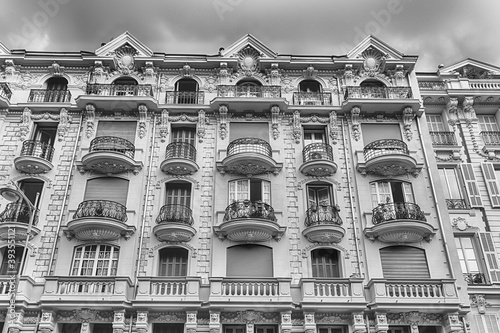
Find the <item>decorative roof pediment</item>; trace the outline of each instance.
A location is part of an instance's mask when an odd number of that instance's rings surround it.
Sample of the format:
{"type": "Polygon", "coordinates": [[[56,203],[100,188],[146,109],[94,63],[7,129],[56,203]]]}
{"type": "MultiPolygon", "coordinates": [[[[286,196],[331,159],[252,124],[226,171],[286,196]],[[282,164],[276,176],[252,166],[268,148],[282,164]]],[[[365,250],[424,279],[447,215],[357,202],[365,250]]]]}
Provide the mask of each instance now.
{"type": "Polygon", "coordinates": [[[458,75],[458,77],[466,78],[471,79],[486,79],[496,77],[500,77],[500,67],[495,66],[469,58],[467,58],[457,63],[440,69],[439,72],[440,75],[458,75]]]}
{"type": "Polygon", "coordinates": [[[391,47],[372,35],[369,35],[355,47],[346,54],[347,58],[352,59],[365,59],[366,52],[374,53],[378,53],[382,55],[387,60],[399,60],[403,59],[404,55],[400,52],[391,47]]]}
{"type": "Polygon", "coordinates": [[[127,31],[115,38],[110,41],[95,51],[96,55],[101,56],[113,56],[119,50],[123,50],[125,47],[133,49],[136,57],[149,57],[153,55],[152,49],[150,49],[127,31]]]}
{"type": "Polygon", "coordinates": [[[226,57],[239,57],[242,50],[251,48],[257,52],[261,58],[275,58],[277,55],[277,53],[273,51],[253,36],[249,34],[247,34],[235,42],[226,49],[221,52],[221,56],[226,57]]]}

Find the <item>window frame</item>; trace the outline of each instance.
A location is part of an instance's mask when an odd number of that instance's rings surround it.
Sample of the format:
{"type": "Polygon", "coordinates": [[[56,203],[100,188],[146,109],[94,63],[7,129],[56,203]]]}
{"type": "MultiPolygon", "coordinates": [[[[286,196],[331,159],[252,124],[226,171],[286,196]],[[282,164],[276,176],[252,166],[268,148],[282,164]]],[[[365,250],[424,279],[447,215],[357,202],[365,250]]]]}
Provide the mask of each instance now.
{"type": "MultiPolygon", "coordinates": [[[[343,276],[342,252],[335,248],[327,247],[321,247],[310,250],[309,256],[310,254],[310,259],[311,277],[318,279],[335,279],[342,278],[343,276]],[[333,272],[332,276],[327,276],[329,274],[324,274],[325,276],[319,276],[317,267],[315,270],[315,265],[318,266],[314,261],[314,253],[320,251],[326,251],[330,252],[331,251],[336,253],[336,272],[332,271],[333,272]]],[[[331,265],[325,269],[325,265],[323,262],[323,272],[326,272],[329,268],[331,269],[333,265],[331,265]]]]}
{"type": "MultiPolygon", "coordinates": [[[[254,184],[255,183],[260,182],[260,201],[269,205],[271,205],[272,198],[271,181],[258,178],[240,178],[228,181],[228,206],[235,202],[246,200],[251,200],[252,194],[252,180],[254,184]],[[247,193],[246,198],[239,198],[241,193],[239,193],[238,186],[238,182],[247,182],[247,193]],[[235,184],[234,187],[230,184],[235,184]]],[[[243,194],[242,197],[246,197],[243,194]]]]}
{"type": "Polygon", "coordinates": [[[120,247],[110,244],[103,243],[101,244],[91,243],[80,245],[75,247],[73,252],[69,274],[71,276],[80,276],[107,277],[113,277],[117,276],[118,270],[120,251],[120,247]],[[98,275],[96,274],[99,268],[99,261],[103,260],[99,258],[101,252],[100,247],[110,247],[110,254],[109,258],[103,258],[108,260],[104,261],[108,262],[107,271],[107,275],[98,275]],[[97,248],[94,250],[95,254],[93,258],[85,257],[85,248],[95,246],[97,248]],[[82,274],[82,270],[88,270],[89,265],[85,268],[83,263],[86,261],[93,261],[92,268],[92,274],[82,274]],[[79,249],[82,249],[80,257],[76,257],[79,249]],[[75,269],[77,269],[77,274],[74,274],[75,269]],[[116,253],[116,259],[114,256],[116,253]],[[78,259],[78,265],[76,262],[78,259]],[[76,268],[76,263],[78,266],[76,268]]]}
{"type": "MultiPolygon", "coordinates": [[[[189,250],[181,246],[168,246],[162,248],[158,250],[157,277],[185,277],[189,276],[190,254],[189,250]],[[164,263],[162,260],[163,256],[162,253],[167,253],[173,249],[179,251],[183,251],[186,257],[181,257],[181,259],[185,259],[185,262],[180,263],[182,267],[180,269],[180,274],[172,275],[167,275],[170,269],[167,267],[173,263],[164,263]],[[163,266],[165,266],[164,273],[166,274],[163,274],[163,266]]],[[[174,265],[176,264],[178,263],[174,263],[174,265]]]]}
{"type": "Polygon", "coordinates": [[[401,189],[400,189],[404,199],[403,203],[411,203],[416,204],[415,195],[413,191],[413,184],[410,182],[398,180],[377,180],[369,183],[370,187],[370,192],[372,204],[372,207],[375,208],[379,205],[383,204],[392,203],[400,203],[394,200],[394,195],[392,187],[392,184],[401,184],[401,189]],[[385,193],[379,184],[389,184],[387,188],[389,191],[385,193]],[[385,200],[381,200],[381,196],[385,196],[385,200]],[[387,199],[392,199],[392,201],[388,201],[387,199]],[[374,199],[376,195],[377,200],[374,199]],[[375,188],[375,193],[373,191],[375,188]]]}

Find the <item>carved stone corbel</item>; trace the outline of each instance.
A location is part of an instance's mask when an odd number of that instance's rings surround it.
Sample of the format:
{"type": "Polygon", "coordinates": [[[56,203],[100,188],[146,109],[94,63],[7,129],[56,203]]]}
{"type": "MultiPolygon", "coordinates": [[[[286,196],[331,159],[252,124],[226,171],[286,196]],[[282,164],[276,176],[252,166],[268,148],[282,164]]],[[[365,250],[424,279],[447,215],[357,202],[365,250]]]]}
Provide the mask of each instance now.
{"type": "Polygon", "coordinates": [[[313,66],[311,65],[309,65],[306,70],[303,71],[303,77],[306,79],[312,79],[316,78],[318,74],[318,70],[315,70],[313,66]]]}
{"type": "Polygon", "coordinates": [[[227,105],[220,105],[219,108],[219,135],[222,140],[224,140],[227,136],[227,131],[228,133],[227,127],[227,123],[228,109],[227,105]]]}
{"type": "Polygon", "coordinates": [[[196,332],[197,326],[197,311],[186,311],[186,325],[185,323],[186,331],[187,333],[192,332],[196,332]]]}
{"type": "Polygon", "coordinates": [[[339,132],[337,120],[337,114],[335,111],[331,111],[330,114],[329,121],[329,125],[330,137],[332,141],[332,144],[337,144],[338,140],[338,134],[339,132]]]}
{"type": "Polygon", "coordinates": [[[86,137],[89,138],[94,134],[95,122],[95,105],[88,103],[85,108],[86,114],[86,137]]]}
{"type": "Polygon", "coordinates": [[[70,119],[67,109],[63,108],[61,108],[60,112],[59,123],[57,128],[58,140],[59,141],[63,141],[66,133],[69,127],[70,119]]]}
{"type": "Polygon", "coordinates": [[[316,331],[315,315],[314,312],[305,312],[304,315],[304,328],[303,328],[306,333],[315,333],[316,331]]]}
{"type": "Polygon", "coordinates": [[[165,142],[168,135],[169,119],[169,111],[165,109],[164,108],[161,112],[160,117],[160,121],[159,128],[160,138],[161,142],[165,142]]]}
{"type": "Polygon", "coordinates": [[[24,141],[30,132],[33,124],[32,117],[32,110],[26,107],[24,109],[21,117],[20,132],[19,136],[21,141],[24,141]]]}
{"type": "Polygon", "coordinates": [[[197,134],[199,138],[199,142],[201,143],[205,137],[206,133],[206,115],[204,110],[200,109],[198,112],[198,117],[197,134]]]}
{"type": "Polygon", "coordinates": [[[403,118],[404,132],[405,136],[408,141],[411,141],[412,137],[412,125],[414,117],[413,109],[408,106],[404,108],[403,113],[403,118]]]}
{"type": "Polygon", "coordinates": [[[354,333],[364,333],[367,331],[366,324],[364,320],[364,316],[363,313],[359,312],[357,313],[353,313],[352,316],[352,321],[353,323],[352,328],[354,333]]]}
{"type": "Polygon", "coordinates": [[[220,318],[220,312],[213,311],[209,311],[209,332],[212,333],[220,333],[221,329],[220,318]]]}
{"type": "Polygon", "coordinates": [[[142,104],[138,106],[139,115],[138,134],[138,135],[141,140],[146,135],[147,127],[147,123],[146,125],[147,119],[147,113],[148,109],[147,109],[146,105],[142,104]]]}
{"type": "Polygon", "coordinates": [[[350,86],[354,85],[354,75],[352,67],[352,64],[346,64],[345,66],[343,78],[344,78],[344,85],[346,86],[350,86]]]}
{"type": "Polygon", "coordinates": [[[360,108],[356,106],[354,106],[351,110],[352,130],[355,141],[359,141],[360,137],[361,137],[360,124],[360,108]]]}
{"type": "Polygon", "coordinates": [[[458,313],[450,313],[452,314],[448,314],[444,315],[445,332],[448,333],[462,333],[464,332],[464,328],[463,324],[460,319],[458,313]]]}
{"type": "Polygon", "coordinates": [[[378,333],[387,333],[389,327],[386,314],[378,313],[376,313],[375,318],[375,331],[378,333]]]}
{"type": "Polygon", "coordinates": [[[186,63],[180,70],[180,74],[181,76],[190,78],[191,77],[194,75],[194,71],[190,66],[190,65],[186,63]]]}
{"type": "Polygon", "coordinates": [[[476,118],[475,110],[474,110],[473,106],[474,98],[470,96],[465,98],[463,102],[463,108],[462,108],[466,122],[469,126],[471,124],[472,120],[476,118]]]}
{"type": "Polygon", "coordinates": [[[136,327],[136,331],[142,333],[143,333],[147,332],[148,328],[148,312],[146,311],[138,311],[137,314],[136,327]]]}
{"type": "Polygon", "coordinates": [[[54,331],[56,326],[54,312],[50,311],[47,311],[43,310],[40,319],[38,330],[45,333],[49,333],[54,331]]]}
{"type": "Polygon", "coordinates": [[[122,333],[126,330],[125,317],[125,310],[116,310],[118,311],[114,311],[113,324],[112,322],[113,333],[122,333]]]}
{"type": "Polygon", "coordinates": [[[280,111],[279,106],[275,105],[271,107],[272,123],[272,135],[274,140],[277,140],[279,137],[279,117],[280,111]]]}
{"type": "Polygon", "coordinates": [[[448,122],[451,127],[452,125],[452,127],[454,131],[456,130],[456,126],[458,119],[458,98],[450,98],[446,108],[448,115],[448,122]]]}

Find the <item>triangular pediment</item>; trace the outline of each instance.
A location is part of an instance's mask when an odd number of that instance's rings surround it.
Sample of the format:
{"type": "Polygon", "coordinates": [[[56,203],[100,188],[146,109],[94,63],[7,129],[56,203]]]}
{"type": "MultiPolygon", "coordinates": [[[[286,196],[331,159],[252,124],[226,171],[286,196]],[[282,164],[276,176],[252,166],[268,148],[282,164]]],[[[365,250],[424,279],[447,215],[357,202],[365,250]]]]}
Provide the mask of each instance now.
{"type": "Polygon", "coordinates": [[[224,57],[236,57],[240,51],[246,48],[248,49],[249,46],[255,50],[261,57],[266,58],[276,58],[277,54],[253,36],[249,34],[247,34],[222,51],[221,54],[224,57]]]}
{"type": "Polygon", "coordinates": [[[369,35],[355,47],[346,54],[347,58],[352,59],[357,59],[364,58],[364,54],[368,51],[373,52],[378,52],[383,55],[386,60],[399,60],[403,59],[404,55],[400,52],[391,47],[377,38],[371,35],[369,35]]]}
{"type": "Polygon", "coordinates": [[[151,49],[150,49],[141,42],[127,31],[115,38],[110,41],[95,51],[96,55],[101,56],[108,56],[112,55],[119,49],[126,45],[131,48],[135,49],[137,57],[150,57],[153,53],[151,49]]]}
{"type": "Polygon", "coordinates": [[[0,41],[0,55],[10,55],[11,53],[9,49],[2,43],[0,41]]]}
{"type": "Polygon", "coordinates": [[[493,76],[500,76],[500,67],[499,67],[479,61],[469,58],[467,58],[457,63],[440,69],[439,72],[442,75],[454,75],[458,74],[460,78],[461,77],[472,79],[478,79],[489,78],[493,76]]]}

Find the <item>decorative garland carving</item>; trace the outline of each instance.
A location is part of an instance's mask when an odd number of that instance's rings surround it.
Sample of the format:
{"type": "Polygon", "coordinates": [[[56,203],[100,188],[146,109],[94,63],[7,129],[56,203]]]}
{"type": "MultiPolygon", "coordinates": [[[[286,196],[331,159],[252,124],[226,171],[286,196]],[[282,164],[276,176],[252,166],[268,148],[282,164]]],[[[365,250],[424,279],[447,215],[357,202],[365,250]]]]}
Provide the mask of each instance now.
{"type": "Polygon", "coordinates": [[[352,127],[353,134],[355,141],[359,141],[360,137],[361,137],[360,126],[360,108],[356,106],[354,106],[351,111],[352,127]]]}
{"type": "Polygon", "coordinates": [[[227,105],[224,105],[224,104],[219,106],[219,121],[220,125],[219,126],[219,135],[222,141],[223,140],[227,137],[227,131],[228,133],[227,127],[227,123],[228,109],[227,105]]]}
{"type": "Polygon", "coordinates": [[[471,306],[473,307],[477,307],[480,314],[485,314],[486,312],[486,307],[488,307],[492,305],[486,301],[485,296],[486,295],[478,294],[476,295],[472,295],[471,300],[471,306]]]}
{"type": "Polygon", "coordinates": [[[228,67],[226,62],[222,62],[220,63],[220,67],[217,71],[219,84],[222,85],[226,85],[230,82],[229,81],[232,74],[232,69],[228,67]]]}
{"type": "Polygon", "coordinates": [[[303,190],[302,185],[308,182],[312,181],[323,180],[331,183],[336,185],[337,187],[337,191],[341,191],[341,184],[337,181],[331,178],[329,178],[325,176],[321,177],[317,176],[311,177],[313,176],[307,176],[307,178],[302,180],[297,183],[297,185],[296,189],[299,190],[303,190]]]}
{"type": "Polygon", "coordinates": [[[293,113],[293,120],[292,126],[293,130],[292,134],[296,144],[300,143],[301,139],[301,126],[300,111],[296,110],[293,113]]]}
{"type": "Polygon", "coordinates": [[[138,107],[139,114],[138,135],[141,140],[146,135],[147,129],[146,123],[147,121],[147,113],[148,109],[147,109],[146,105],[142,104],[138,106],[138,107]]]}
{"type": "Polygon", "coordinates": [[[20,140],[23,141],[25,140],[28,134],[31,130],[32,124],[33,124],[32,119],[32,110],[26,107],[23,111],[21,118],[20,131],[20,140]]]}
{"type": "Polygon", "coordinates": [[[469,124],[473,121],[472,120],[476,118],[475,109],[474,111],[473,105],[474,101],[473,97],[467,96],[469,97],[466,96],[463,102],[463,111],[465,119],[467,124],[469,124]]]}
{"type": "MultiPolygon", "coordinates": [[[[308,246],[301,250],[301,255],[303,259],[306,259],[311,251],[316,248],[324,248],[325,244],[316,243],[308,246]]],[[[334,248],[338,250],[344,254],[345,259],[349,259],[350,255],[349,251],[345,248],[341,246],[336,243],[329,243],[328,246],[332,248],[334,248]]]]}
{"type": "Polygon", "coordinates": [[[60,112],[59,121],[58,128],[57,126],[58,141],[62,142],[64,138],[67,131],[68,130],[71,119],[66,108],[61,108],[60,112]]]}
{"type": "Polygon", "coordinates": [[[186,320],[186,316],[184,312],[161,312],[157,313],[149,313],[149,322],[169,322],[184,323],[186,320]]]}
{"type": "Polygon", "coordinates": [[[238,324],[271,323],[277,323],[280,319],[280,314],[275,312],[265,312],[250,310],[245,311],[231,312],[222,312],[220,315],[220,321],[225,323],[238,324]]]}
{"type": "Polygon", "coordinates": [[[446,111],[447,109],[449,121],[448,119],[449,126],[450,124],[454,130],[452,131],[456,131],[456,126],[458,119],[458,98],[450,98],[449,102],[447,104],[446,111]]]}
{"type": "Polygon", "coordinates": [[[330,118],[329,126],[330,136],[332,143],[332,144],[336,145],[338,141],[339,127],[338,128],[337,118],[337,114],[336,112],[332,110],[330,113],[330,118]]]}
{"type": "Polygon", "coordinates": [[[161,142],[165,142],[168,135],[169,123],[169,111],[165,109],[164,108],[161,112],[160,117],[160,121],[159,128],[160,138],[161,142]]]}
{"type": "Polygon", "coordinates": [[[411,107],[408,106],[404,108],[403,113],[403,120],[405,135],[407,141],[411,141],[412,137],[412,126],[413,120],[415,116],[411,107]]]}
{"type": "Polygon", "coordinates": [[[94,133],[95,123],[95,105],[88,103],[85,108],[86,124],[86,137],[88,138],[92,137],[94,133]]]}
{"type": "Polygon", "coordinates": [[[272,123],[272,135],[274,140],[277,140],[279,137],[279,119],[280,111],[279,106],[275,105],[271,107],[272,123]]]}
{"type": "Polygon", "coordinates": [[[168,175],[162,178],[163,179],[158,180],[155,186],[157,189],[161,189],[161,184],[164,183],[165,183],[173,179],[184,179],[189,181],[195,185],[194,189],[195,188],[197,191],[200,187],[200,182],[195,179],[187,175],[168,175]]]}
{"type": "Polygon", "coordinates": [[[201,109],[198,112],[198,120],[197,133],[199,140],[200,143],[203,142],[204,137],[205,139],[206,132],[206,128],[207,120],[208,120],[205,115],[205,111],[201,109]]]}

